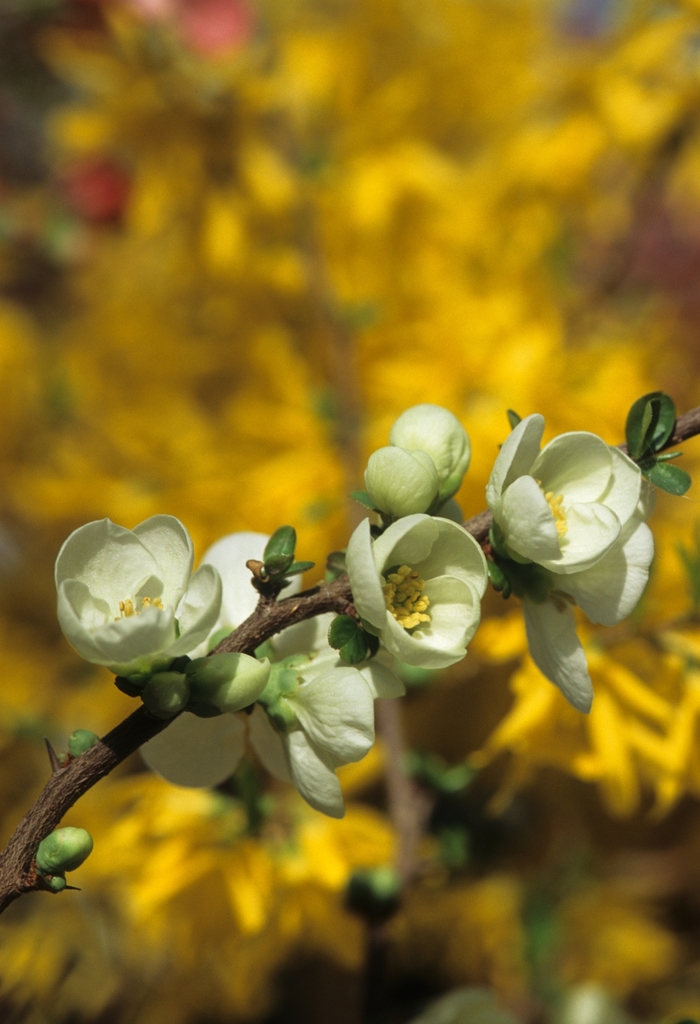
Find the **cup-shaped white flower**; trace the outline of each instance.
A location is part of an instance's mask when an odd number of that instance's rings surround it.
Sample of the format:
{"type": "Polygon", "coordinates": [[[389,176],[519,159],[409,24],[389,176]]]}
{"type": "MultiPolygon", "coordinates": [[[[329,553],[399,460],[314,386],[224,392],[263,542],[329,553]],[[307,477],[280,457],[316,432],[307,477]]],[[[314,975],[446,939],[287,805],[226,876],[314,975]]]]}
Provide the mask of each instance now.
{"type": "Polygon", "coordinates": [[[409,451],[399,447],[387,446],[376,451],[370,456],[364,478],[367,492],[375,507],[395,519],[420,512],[426,512],[437,501],[440,483],[437,469],[430,456],[424,451],[409,451]]]}
{"type": "MultiPolygon", "coordinates": [[[[390,433],[390,443],[413,452],[419,450],[428,454],[435,465],[439,476],[439,501],[444,502],[456,493],[469,466],[471,451],[469,437],[457,418],[448,410],[434,404],[422,404],[407,409],[395,422],[390,433]]],[[[425,509],[416,509],[413,511],[425,511],[425,509]]]]}
{"type": "Polygon", "coordinates": [[[589,712],[593,697],[593,689],[586,662],[585,654],[576,634],[573,605],[578,605],[592,622],[611,626],[628,616],[637,603],[646,585],[654,552],[653,537],[644,520],[651,511],[646,495],[614,544],[596,564],[585,570],[564,575],[550,574],[551,589],[545,598],[540,593],[536,601],[525,592],[522,599],[529,648],[533,659],[545,676],[559,687],[572,705],[583,712],[589,712]]]}
{"type": "Polygon", "coordinates": [[[390,653],[410,665],[436,669],[448,666],[462,659],[480,621],[480,604],[488,579],[485,557],[479,545],[461,526],[449,520],[418,514],[400,519],[372,543],[368,519],[363,520],[352,535],[347,549],[346,562],[355,605],[367,628],[379,636],[390,653]]]}
{"type": "Polygon", "coordinates": [[[313,807],[332,817],[342,817],[344,813],[342,791],[334,770],[342,765],[360,760],[367,754],[374,741],[374,700],[377,696],[392,697],[403,693],[403,687],[389,670],[374,660],[361,670],[341,663],[336,652],[328,651],[321,654],[302,655],[286,659],[274,667],[268,686],[260,699],[264,708],[256,708],[250,720],[250,741],[267,770],[280,779],[292,782],[307,802],[313,807]]]}
{"type": "Polygon", "coordinates": [[[205,565],[192,574],[193,556],[192,542],[184,526],[173,516],[155,515],[130,531],[106,519],[92,522],[74,531],[62,545],[56,562],[55,577],[58,594],[58,618],[64,634],[80,655],[90,662],[106,666],[120,676],[166,668],[173,658],[191,652],[208,634],[218,617],[221,603],[221,580],[213,566],[205,565]]]}
{"type": "Polygon", "coordinates": [[[641,472],[633,461],[592,433],[574,432],[558,436],[540,451],[545,418],[534,413],[522,420],[503,444],[493,468],[486,492],[487,501],[511,557],[520,562],[533,561],[558,574],[576,573],[595,565],[613,546],[634,514],[640,497],[641,472]]]}

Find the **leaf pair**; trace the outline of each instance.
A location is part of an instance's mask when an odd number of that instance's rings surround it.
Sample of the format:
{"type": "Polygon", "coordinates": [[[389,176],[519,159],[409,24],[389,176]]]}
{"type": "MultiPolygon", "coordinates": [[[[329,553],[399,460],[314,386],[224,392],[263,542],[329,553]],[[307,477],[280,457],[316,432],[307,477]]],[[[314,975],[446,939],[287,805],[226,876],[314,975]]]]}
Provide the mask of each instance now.
{"type": "Polygon", "coordinates": [[[328,640],[331,647],[339,651],[340,658],[347,664],[358,664],[367,658],[375,655],[379,648],[379,639],[366,631],[356,619],[348,615],[339,615],[333,621],[329,629],[328,640]]]}
{"type": "Polygon", "coordinates": [[[626,421],[626,440],[630,455],[639,466],[643,474],[653,485],[674,495],[684,495],[692,483],[688,473],[678,467],[669,465],[669,461],[678,457],[683,453],[659,454],[667,444],[673,433],[676,420],[676,411],[674,401],[662,391],[656,391],[643,396],[632,405],[626,421]]]}
{"type": "Polygon", "coordinates": [[[314,562],[295,562],[296,532],[292,526],[285,526],[279,527],[270,538],[265,548],[263,566],[261,572],[263,579],[276,583],[280,583],[287,578],[304,572],[314,567],[314,562]]]}

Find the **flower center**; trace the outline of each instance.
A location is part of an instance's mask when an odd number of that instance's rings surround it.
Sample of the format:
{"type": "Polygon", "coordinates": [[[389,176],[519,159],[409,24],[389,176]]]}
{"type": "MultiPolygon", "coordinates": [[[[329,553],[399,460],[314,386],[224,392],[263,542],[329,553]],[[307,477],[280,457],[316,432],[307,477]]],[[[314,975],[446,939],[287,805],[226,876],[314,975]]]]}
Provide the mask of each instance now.
{"type": "Polygon", "coordinates": [[[115,617],[115,621],[120,618],[130,617],[135,615],[139,615],[145,608],[152,606],[160,609],[164,608],[161,598],[157,597],[153,599],[146,597],[142,598],[140,607],[135,608],[130,598],[119,602],[119,607],[120,615],[115,617]]]}
{"type": "Polygon", "coordinates": [[[422,593],[426,582],[419,577],[418,572],[403,564],[394,572],[387,573],[386,582],[382,588],[388,610],[400,625],[407,630],[411,630],[423,622],[430,622],[430,617],[426,612],[430,602],[428,597],[422,593]]]}
{"type": "Polygon", "coordinates": [[[555,521],[555,526],[559,537],[561,538],[567,533],[568,527],[566,519],[566,515],[562,507],[564,496],[561,494],[555,495],[553,491],[544,492],[541,481],[536,479],[537,483],[543,491],[546,500],[555,521]]]}

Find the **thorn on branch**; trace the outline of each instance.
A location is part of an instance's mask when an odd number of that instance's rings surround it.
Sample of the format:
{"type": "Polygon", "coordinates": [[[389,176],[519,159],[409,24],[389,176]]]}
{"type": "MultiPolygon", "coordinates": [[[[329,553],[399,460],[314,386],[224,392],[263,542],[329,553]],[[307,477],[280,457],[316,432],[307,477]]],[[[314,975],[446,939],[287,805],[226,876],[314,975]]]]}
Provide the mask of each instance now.
{"type": "Polygon", "coordinates": [[[62,767],[59,757],[52,745],[49,739],[45,736],[44,740],[46,747],[51,767],[52,774],[56,774],[62,767]]]}

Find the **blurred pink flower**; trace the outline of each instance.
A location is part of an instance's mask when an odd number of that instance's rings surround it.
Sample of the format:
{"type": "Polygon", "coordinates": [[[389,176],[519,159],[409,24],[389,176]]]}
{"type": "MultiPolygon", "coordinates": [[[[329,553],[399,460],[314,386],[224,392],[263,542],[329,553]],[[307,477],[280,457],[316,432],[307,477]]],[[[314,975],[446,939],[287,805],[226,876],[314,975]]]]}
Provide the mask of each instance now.
{"type": "Polygon", "coordinates": [[[245,0],[126,0],[127,5],[143,18],[149,20],[169,20],[174,24],[186,45],[204,55],[213,55],[245,45],[251,37],[254,26],[253,14],[245,0]]]}

